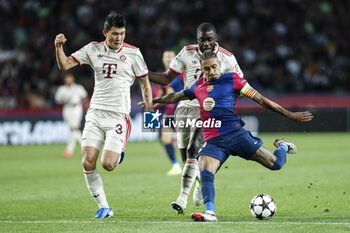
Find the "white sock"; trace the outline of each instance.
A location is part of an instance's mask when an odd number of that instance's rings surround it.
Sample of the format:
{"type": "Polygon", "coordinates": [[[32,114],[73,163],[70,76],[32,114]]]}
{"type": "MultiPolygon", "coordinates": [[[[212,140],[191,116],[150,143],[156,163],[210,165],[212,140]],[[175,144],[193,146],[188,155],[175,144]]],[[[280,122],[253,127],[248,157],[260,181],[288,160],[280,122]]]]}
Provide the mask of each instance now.
{"type": "Polygon", "coordinates": [[[70,138],[68,143],[67,144],[66,150],[72,154],[74,153],[74,150],[76,146],[77,141],[80,145],[81,143],[81,134],[80,130],[75,130],[71,132],[70,138]]]}
{"type": "Polygon", "coordinates": [[[105,193],[103,187],[103,183],[100,175],[97,170],[96,168],[95,170],[91,171],[84,171],[84,174],[88,189],[89,189],[90,193],[98,205],[99,208],[109,208],[109,206],[106,199],[105,193]]]}
{"type": "Polygon", "coordinates": [[[179,198],[182,198],[183,200],[187,201],[188,196],[196,178],[198,175],[198,161],[195,159],[187,159],[184,166],[182,174],[181,187],[181,192],[179,198]]]}
{"type": "Polygon", "coordinates": [[[215,212],[211,210],[207,210],[204,212],[215,215],[215,212]]]}
{"type": "Polygon", "coordinates": [[[81,131],[80,130],[76,130],[75,132],[74,130],[74,133],[76,140],[80,145],[81,143],[81,136],[82,138],[81,131]]]}
{"type": "Polygon", "coordinates": [[[198,171],[196,178],[196,180],[199,186],[200,185],[201,186],[200,174],[200,170],[198,165],[197,167],[198,169],[197,173],[198,171]]]}
{"type": "Polygon", "coordinates": [[[67,144],[66,150],[70,153],[73,154],[76,144],[76,139],[73,131],[70,135],[70,138],[67,144]]]}

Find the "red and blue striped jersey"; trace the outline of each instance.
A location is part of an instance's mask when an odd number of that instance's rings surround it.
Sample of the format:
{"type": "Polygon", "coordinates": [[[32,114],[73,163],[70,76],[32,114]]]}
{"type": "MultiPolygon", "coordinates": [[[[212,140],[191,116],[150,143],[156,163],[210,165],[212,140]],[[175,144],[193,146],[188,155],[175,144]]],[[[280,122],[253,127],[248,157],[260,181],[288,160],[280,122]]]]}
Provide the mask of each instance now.
{"type": "Polygon", "coordinates": [[[184,90],[184,94],[191,100],[197,98],[200,104],[201,112],[201,120],[203,124],[203,140],[205,140],[229,133],[242,128],[244,124],[237,115],[237,104],[240,94],[244,94],[253,93],[248,95],[251,99],[255,95],[256,91],[252,88],[250,86],[245,79],[241,77],[236,73],[225,73],[227,74],[222,74],[220,78],[214,81],[208,82],[205,77],[201,78],[188,89],[184,90]],[[219,128],[217,123],[214,127],[213,121],[214,122],[218,123],[221,122],[219,128]],[[209,124],[205,124],[206,121],[209,124]]]}

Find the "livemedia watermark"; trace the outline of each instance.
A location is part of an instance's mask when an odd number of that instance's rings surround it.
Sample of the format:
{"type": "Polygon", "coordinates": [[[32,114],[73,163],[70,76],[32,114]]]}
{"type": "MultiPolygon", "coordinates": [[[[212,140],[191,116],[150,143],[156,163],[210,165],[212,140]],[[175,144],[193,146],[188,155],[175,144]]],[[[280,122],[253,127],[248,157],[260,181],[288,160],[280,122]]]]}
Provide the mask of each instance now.
{"type": "Polygon", "coordinates": [[[216,118],[210,118],[204,121],[203,121],[199,119],[193,119],[187,118],[184,120],[175,120],[174,116],[172,115],[164,115],[157,110],[156,112],[144,112],[143,115],[143,128],[145,131],[154,130],[160,130],[161,128],[166,129],[172,129],[177,128],[175,129],[188,128],[220,128],[222,122],[219,120],[214,119],[216,118]]]}

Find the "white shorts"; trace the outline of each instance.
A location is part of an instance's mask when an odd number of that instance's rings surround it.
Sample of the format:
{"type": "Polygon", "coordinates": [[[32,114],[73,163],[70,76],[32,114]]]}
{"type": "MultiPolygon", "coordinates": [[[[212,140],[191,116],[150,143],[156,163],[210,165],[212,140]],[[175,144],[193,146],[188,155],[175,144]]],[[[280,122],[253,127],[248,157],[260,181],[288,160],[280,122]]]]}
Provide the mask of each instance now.
{"type": "Polygon", "coordinates": [[[65,106],[63,109],[63,117],[64,121],[68,124],[71,129],[79,129],[81,124],[83,110],[81,105],[76,105],[78,106],[65,106]]]}
{"type": "Polygon", "coordinates": [[[121,113],[117,113],[109,111],[97,109],[90,108],[87,113],[85,119],[86,119],[85,126],[83,131],[81,147],[87,146],[91,146],[96,148],[100,150],[104,142],[104,149],[119,153],[120,154],[126,147],[127,142],[130,135],[131,129],[131,122],[130,118],[128,114],[121,113]]]}
{"type": "MultiPolygon", "coordinates": [[[[199,141],[199,144],[200,144],[203,135],[201,130],[199,134],[195,132],[197,132],[198,131],[196,127],[179,127],[178,124],[176,128],[177,140],[178,148],[180,149],[184,149],[189,147],[189,144],[199,141]],[[199,140],[195,140],[197,136],[201,139],[199,140]]],[[[187,122],[187,119],[192,120],[190,121],[195,120],[195,121],[200,120],[200,108],[198,107],[181,107],[176,109],[175,114],[175,121],[180,121],[187,122]]],[[[199,147],[199,145],[195,146],[199,147]]]]}

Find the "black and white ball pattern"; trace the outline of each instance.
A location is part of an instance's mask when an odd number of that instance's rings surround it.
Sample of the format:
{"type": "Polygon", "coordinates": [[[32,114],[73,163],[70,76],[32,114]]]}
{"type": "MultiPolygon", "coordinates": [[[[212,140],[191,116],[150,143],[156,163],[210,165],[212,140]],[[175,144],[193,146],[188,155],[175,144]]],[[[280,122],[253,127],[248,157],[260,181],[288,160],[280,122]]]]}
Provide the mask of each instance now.
{"type": "Polygon", "coordinates": [[[276,211],[276,206],[275,202],[272,197],[266,194],[261,194],[257,195],[251,200],[250,207],[251,214],[256,218],[262,220],[268,219],[272,217],[276,211]]]}

